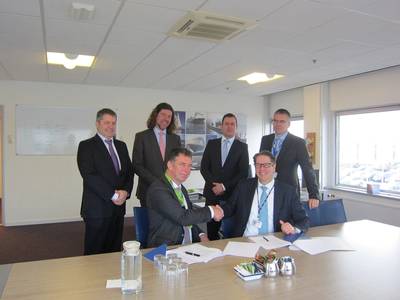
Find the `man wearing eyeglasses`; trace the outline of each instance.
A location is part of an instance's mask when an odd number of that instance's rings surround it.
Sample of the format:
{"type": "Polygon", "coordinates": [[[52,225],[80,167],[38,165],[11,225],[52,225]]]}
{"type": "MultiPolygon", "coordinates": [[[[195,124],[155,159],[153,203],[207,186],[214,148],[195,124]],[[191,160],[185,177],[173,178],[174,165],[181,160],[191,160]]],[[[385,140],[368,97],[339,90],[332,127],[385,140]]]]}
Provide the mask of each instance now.
{"type": "Polygon", "coordinates": [[[298,166],[300,165],[306,184],[309,196],[309,207],[314,208],[319,206],[319,192],[318,185],[316,178],[304,140],[288,132],[288,128],[290,127],[290,113],[285,109],[278,109],[274,114],[272,123],[273,125],[274,134],[263,136],[261,142],[260,151],[266,150],[271,152],[276,159],[276,163],[277,179],[295,187],[297,191],[298,195],[300,195],[300,187],[297,172],[298,166]]]}
{"type": "Polygon", "coordinates": [[[282,182],[274,179],[275,169],[275,160],[273,155],[267,151],[261,151],[253,156],[257,177],[243,180],[240,182],[227,202],[223,207],[225,217],[232,216],[234,226],[231,237],[252,236],[267,234],[271,232],[281,231],[287,235],[294,234],[307,231],[309,226],[309,220],[301,204],[295,188],[282,182]]]}

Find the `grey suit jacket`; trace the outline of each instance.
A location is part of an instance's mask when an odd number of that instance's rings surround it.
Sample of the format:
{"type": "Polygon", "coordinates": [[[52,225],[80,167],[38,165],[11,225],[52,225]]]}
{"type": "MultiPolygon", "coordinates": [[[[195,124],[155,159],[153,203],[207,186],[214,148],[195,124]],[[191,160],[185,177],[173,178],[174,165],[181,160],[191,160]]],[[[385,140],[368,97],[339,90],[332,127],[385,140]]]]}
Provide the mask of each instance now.
{"type": "Polygon", "coordinates": [[[189,199],[186,189],[182,186],[182,191],[186,199],[188,206],[188,210],[181,206],[173,188],[164,175],[161,180],[157,180],[148,188],[147,199],[149,223],[148,247],[156,247],[164,243],[171,245],[181,244],[184,236],[183,226],[187,226],[192,225],[192,242],[199,242],[199,234],[203,231],[195,224],[207,222],[211,219],[211,213],[208,207],[194,209],[189,199]]]}
{"type": "MultiPolygon", "coordinates": [[[[281,231],[280,220],[291,223],[294,226],[303,231],[307,231],[309,227],[309,220],[296,192],[295,188],[279,181],[275,179],[274,192],[274,215],[273,217],[274,231],[281,231]]],[[[233,231],[232,233],[233,237],[238,237],[243,236],[247,225],[255,192],[257,187],[258,182],[258,178],[250,178],[241,181],[236,188],[234,192],[225,205],[223,205],[224,217],[228,217],[232,216],[234,225],[233,231]]]]}
{"type": "MultiPolygon", "coordinates": [[[[140,199],[142,206],[146,206],[145,200],[147,190],[151,183],[163,176],[166,169],[166,162],[162,159],[158,142],[153,130],[154,129],[148,129],[136,134],[133,148],[132,159],[134,172],[139,178],[138,186],[136,192],[137,199],[140,199]]],[[[181,141],[179,136],[175,134],[166,134],[166,158],[169,152],[174,148],[181,147],[181,141]]]]}
{"type": "MultiPolygon", "coordinates": [[[[318,185],[316,178],[304,140],[289,133],[288,134],[282,145],[282,147],[278,156],[276,164],[277,179],[295,187],[300,194],[300,187],[297,172],[298,165],[300,165],[310,198],[314,198],[319,199],[319,192],[318,185]]],[[[260,151],[265,150],[271,151],[273,142],[275,135],[271,134],[266,136],[262,137],[260,151]]]]}

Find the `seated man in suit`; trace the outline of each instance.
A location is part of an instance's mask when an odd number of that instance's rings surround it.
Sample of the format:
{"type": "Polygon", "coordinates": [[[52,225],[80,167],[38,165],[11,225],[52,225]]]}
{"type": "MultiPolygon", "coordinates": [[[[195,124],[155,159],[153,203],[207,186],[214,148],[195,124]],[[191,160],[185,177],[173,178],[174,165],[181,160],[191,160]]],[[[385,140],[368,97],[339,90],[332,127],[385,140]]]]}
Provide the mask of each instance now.
{"type": "Polygon", "coordinates": [[[263,151],[254,155],[254,162],[257,176],[254,178],[245,179],[240,182],[226,204],[222,207],[226,217],[233,216],[235,225],[232,235],[235,237],[260,235],[281,230],[285,235],[298,233],[302,231],[307,231],[309,224],[308,218],[301,204],[295,188],[291,186],[274,179],[275,171],[275,160],[273,155],[267,151],[263,151]]]}
{"type": "Polygon", "coordinates": [[[223,217],[223,210],[217,205],[194,209],[189,199],[188,192],[182,184],[190,175],[192,164],[192,155],[190,151],[184,148],[171,149],[168,160],[166,172],[162,178],[152,183],[148,190],[146,199],[147,203],[149,219],[149,228],[148,247],[155,247],[165,243],[169,245],[182,244],[188,244],[193,242],[208,241],[207,235],[195,224],[207,222],[213,218],[218,221],[223,217]]]}

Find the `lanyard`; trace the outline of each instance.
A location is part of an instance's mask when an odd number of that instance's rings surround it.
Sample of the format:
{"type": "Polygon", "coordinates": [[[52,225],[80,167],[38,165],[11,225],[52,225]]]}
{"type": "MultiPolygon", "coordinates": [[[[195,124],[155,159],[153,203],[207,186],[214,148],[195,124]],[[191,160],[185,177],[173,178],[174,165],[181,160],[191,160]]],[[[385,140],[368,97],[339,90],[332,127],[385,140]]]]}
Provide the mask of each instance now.
{"type": "Polygon", "coordinates": [[[258,217],[260,214],[260,212],[263,207],[266,203],[272,191],[274,190],[275,184],[273,186],[268,193],[266,198],[265,199],[261,204],[260,206],[260,199],[258,189],[259,191],[259,187],[257,187],[257,191],[258,207],[258,217]]]}

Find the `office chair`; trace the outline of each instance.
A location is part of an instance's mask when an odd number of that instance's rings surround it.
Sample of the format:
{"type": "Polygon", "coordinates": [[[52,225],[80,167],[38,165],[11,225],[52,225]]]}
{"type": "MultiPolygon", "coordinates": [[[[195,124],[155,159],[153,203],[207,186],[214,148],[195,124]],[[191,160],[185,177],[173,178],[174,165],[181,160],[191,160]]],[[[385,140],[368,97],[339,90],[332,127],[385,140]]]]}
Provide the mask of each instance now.
{"type": "Polygon", "coordinates": [[[223,218],[221,222],[220,234],[222,235],[222,238],[231,238],[233,233],[234,223],[233,217],[228,217],[230,218],[223,218]]]}
{"type": "Polygon", "coordinates": [[[136,235],[136,240],[140,242],[141,246],[141,248],[146,248],[147,246],[147,241],[149,228],[149,224],[147,208],[143,207],[133,207],[134,218],[136,235]]]}
{"type": "Polygon", "coordinates": [[[310,222],[310,227],[342,223],[346,222],[347,220],[343,203],[342,199],[337,199],[333,200],[329,200],[321,201],[318,208],[310,209],[307,202],[302,203],[305,210],[309,218],[310,222]]]}

